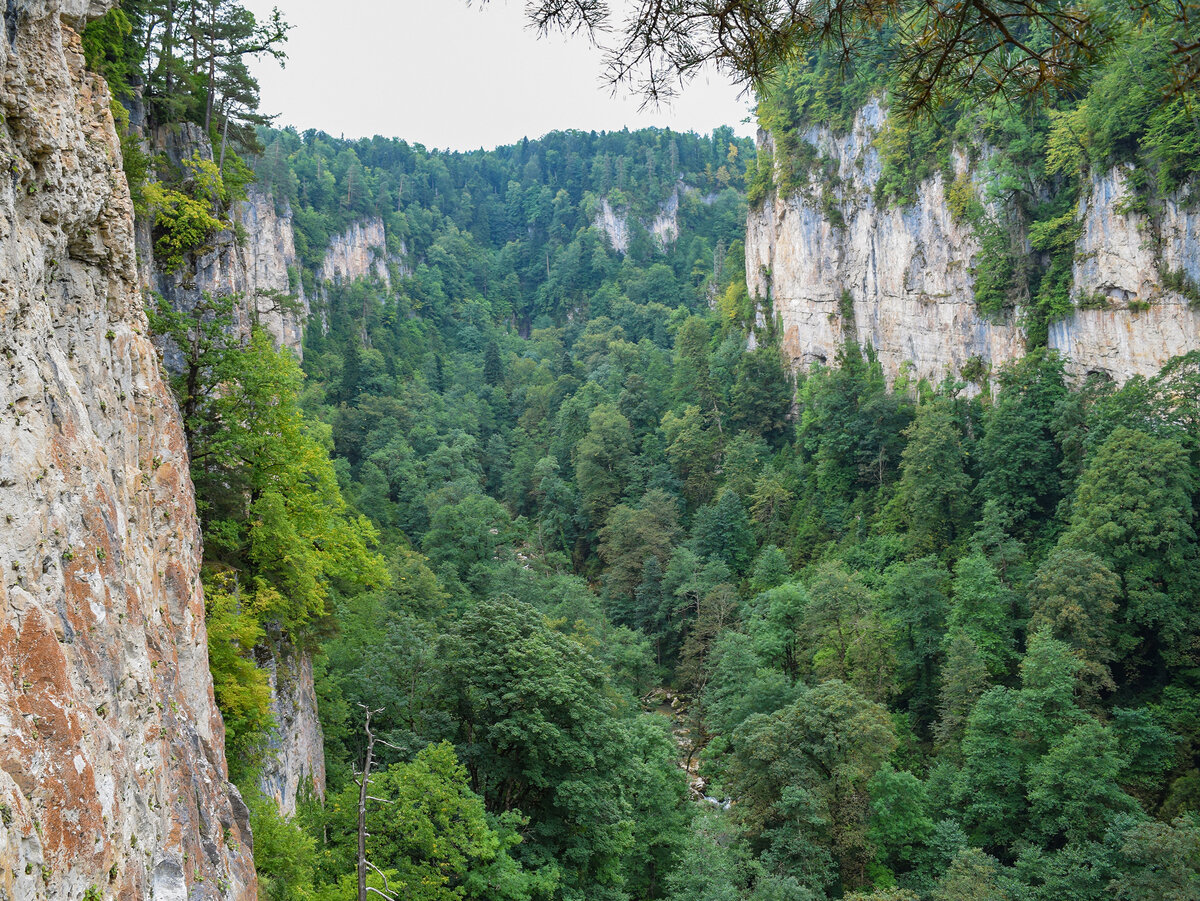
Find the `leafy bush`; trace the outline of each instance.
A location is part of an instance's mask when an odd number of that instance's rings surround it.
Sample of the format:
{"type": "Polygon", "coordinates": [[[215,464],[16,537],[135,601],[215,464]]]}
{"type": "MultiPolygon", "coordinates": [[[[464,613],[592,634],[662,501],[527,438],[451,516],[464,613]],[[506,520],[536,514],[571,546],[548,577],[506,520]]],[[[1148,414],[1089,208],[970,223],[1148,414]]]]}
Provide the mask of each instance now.
{"type": "Polygon", "coordinates": [[[257,667],[252,653],[265,639],[256,592],[240,591],[229,574],[213,574],[205,582],[205,604],[209,660],[216,700],[225,722],[227,754],[233,781],[241,783],[251,781],[261,761],[267,735],[274,723],[270,708],[271,693],[267,673],[257,667]]]}
{"type": "Polygon", "coordinates": [[[213,214],[211,203],[157,182],[148,182],[141,188],[145,206],[153,218],[155,259],[158,264],[167,271],[179,271],[188,259],[208,250],[214,237],[223,227],[223,222],[213,214]]]}

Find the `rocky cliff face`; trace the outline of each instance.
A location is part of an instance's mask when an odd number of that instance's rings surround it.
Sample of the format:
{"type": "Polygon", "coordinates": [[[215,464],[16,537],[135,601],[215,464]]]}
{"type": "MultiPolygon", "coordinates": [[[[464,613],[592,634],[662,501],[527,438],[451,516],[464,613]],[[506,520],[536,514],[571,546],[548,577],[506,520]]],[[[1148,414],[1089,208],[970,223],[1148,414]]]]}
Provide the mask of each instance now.
{"type": "Polygon", "coordinates": [[[234,211],[235,219],[246,236],[246,244],[240,248],[240,267],[246,287],[246,296],[255,298],[254,304],[246,308],[273,337],[277,345],[290,348],[298,357],[302,357],[303,332],[308,313],[308,303],[299,275],[299,264],[295,248],[291,212],[286,206],[277,211],[276,201],[268,194],[252,188],[247,201],[238,203],[234,211]],[[295,294],[294,301],[280,300],[295,294]]]}
{"type": "MultiPolygon", "coordinates": [[[[884,123],[885,111],[874,101],[861,109],[847,135],[813,127],[802,137],[835,164],[841,184],[831,193],[817,181],[793,197],[774,196],[749,214],[746,247],[750,291],[770,297],[783,322],[785,348],[797,365],[832,359],[848,336],[874,347],[890,379],[909,366],[915,375],[939,381],[948,371],[957,374],[972,357],[997,367],[1025,353],[1025,335],[1013,316],[995,323],[980,315],[974,304],[971,270],[980,248],[970,228],[951,215],[941,174],[922,183],[908,206],[882,208],[872,194],[880,173],[880,159],[872,142],[884,123]],[[830,200],[841,216],[830,216],[830,200]]],[[[1085,232],[1076,246],[1075,291],[1080,298],[1107,297],[1108,309],[1081,309],[1051,327],[1048,344],[1064,353],[1072,372],[1105,372],[1117,381],[1157,371],[1170,356],[1200,347],[1200,316],[1180,294],[1163,288],[1161,268],[1200,274],[1200,217],[1174,202],[1166,202],[1159,222],[1118,212],[1125,187],[1121,171],[1095,178],[1079,210],[1085,232]],[[1158,257],[1151,246],[1155,228],[1160,234],[1158,257]]],[[[772,136],[762,133],[759,144],[770,145],[772,136]]]]}
{"type": "Polygon", "coordinates": [[[324,798],[326,776],[322,730],[319,722],[311,654],[297,649],[282,637],[276,637],[263,664],[269,673],[272,696],[272,714],[276,724],[271,740],[272,758],[265,767],[259,785],[266,796],[274,799],[283,815],[291,816],[295,813],[297,802],[306,794],[324,798]]]}
{"type": "Polygon", "coordinates": [[[322,263],[316,273],[316,280],[318,284],[328,281],[335,282],[350,282],[373,275],[390,287],[390,276],[387,263],[385,226],[381,218],[373,217],[354,223],[344,232],[332,238],[322,263]]]}
{"type": "Polygon", "coordinates": [[[1183,272],[1193,284],[1200,282],[1200,212],[1177,201],[1167,202],[1153,222],[1142,216],[1118,213],[1120,202],[1126,194],[1125,173],[1118,169],[1093,179],[1088,196],[1080,202],[1080,216],[1086,227],[1076,247],[1073,281],[1081,297],[1106,298],[1106,309],[1077,309],[1074,315],[1051,325],[1049,343],[1060,350],[1080,372],[1103,371],[1122,382],[1134,375],[1154,373],[1170,357],[1200,348],[1200,310],[1189,305],[1187,297],[1163,287],[1163,272],[1183,272]]]}
{"type": "Polygon", "coordinates": [[[627,210],[619,212],[613,208],[607,197],[601,199],[600,205],[593,224],[600,232],[604,234],[615,251],[623,254],[628,251],[629,243],[629,227],[627,210]]]}
{"type": "MultiPolygon", "coordinates": [[[[630,239],[630,214],[628,209],[618,209],[613,207],[608,198],[604,197],[600,201],[600,205],[596,213],[593,226],[606,236],[613,249],[619,253],[623,254],[628,252],[630,239]]],[[[671,195],[659,207],[653,219],[640,222],[660,247],[668,247],[676,241],[679,235],[678,214],[680,202],[680,190],[677,186],[671,195]]]]}
{"type": "MultiPolygon", "coordinates": [[[[310,309],[301,284],[290,209],[277,210],[275,200],[267,193],[252,188],[247,200],[234,204],[233,219],[242,235],[241,240],[231,231],[219,235],[213,250],[201,257],[185,272],[165,272],[155,267],[148,223],[139,223],[139,256],[142,267],[142,281],[147,287],[160,293],[177,309],[191,309],[206,292],[216,296],[236,294],[242,298],[235,311],[238,327],[248,335],[252,324],[257,322],[271,335],[276,345],[289,348],[298,357],[302,356],[303,329],[310,309]]],[[[197,138],[195,146],[207,151],[207,143],[197,138]]]]}
{"type": "Polygon", "coordinates": [[[223,726],[213,701],[199,575],[199,536],[181,428],[146,330],[134,259],[134,225],[105,86],[84,70],[77,29],[108,6],[104,0],[10,0],[0,44],[0,154],[6,171],[0,189],[0,523],[0,892],[9,899],[81,898],[94,886],[102,895],[170,901],[256,897],[247,811],[226,778],[223,726]]]}

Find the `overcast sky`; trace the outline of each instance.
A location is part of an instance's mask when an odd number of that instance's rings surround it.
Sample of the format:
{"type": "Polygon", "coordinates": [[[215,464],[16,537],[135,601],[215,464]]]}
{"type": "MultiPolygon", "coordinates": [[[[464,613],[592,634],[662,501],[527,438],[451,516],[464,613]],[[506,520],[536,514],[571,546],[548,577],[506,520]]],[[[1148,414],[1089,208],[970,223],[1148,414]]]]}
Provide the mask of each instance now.
{"type": "Polygon", "coordinates": [[[349,138],[379,134],[439,148],[464,149],[489,148],[556,129],[615,130],[653,125],[705,133],[720,125],[733,125],[740,134],[753,134],[752,126],[742,123],[750,114],[750,101],[719,76],[694,80],[669,107],[639,111],[639,99],[623,91],[616,96],[600,81],[601,55],[583,38],[539,37],[527,28],[520,0],[494,0],[484,8],[455,0],[248,0],[246,5],[261,16],[277,4],[291,25],[285,69],[269,59],[253,64],[261,85],[263,112],[280,114],[275,123],[304,129],[312,127],[349,138]]]}

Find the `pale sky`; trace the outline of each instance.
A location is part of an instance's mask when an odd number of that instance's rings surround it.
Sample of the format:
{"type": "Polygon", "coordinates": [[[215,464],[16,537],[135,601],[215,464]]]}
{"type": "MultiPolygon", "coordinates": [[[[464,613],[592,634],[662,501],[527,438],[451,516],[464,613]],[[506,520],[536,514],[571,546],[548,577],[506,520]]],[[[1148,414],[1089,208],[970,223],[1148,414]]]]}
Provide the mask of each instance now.
{"type": "Polygon", "coordinates": [[[601,81],[601,56],[584,38],[555,35],[542,39],[526,27],[521,0],[493,0],[485,8],[455,0],[243,0],[260,17],[277,4],[290,24],[286,69],[269,59],[251,64],[261,84],[262,111],[279,114],[275,124],[317,129],[351,138],[380,134],[443,149],[490,148],[557,129],[612,130],[653,126],[705,133],[720,125],[732,125],[741,135],[753,135],[753,126],[741,122],[750,115],[752,102],[717,73],[691,81],[670,106],[638,112],[639,99],[623,89],[616,97],[601,81]]]}

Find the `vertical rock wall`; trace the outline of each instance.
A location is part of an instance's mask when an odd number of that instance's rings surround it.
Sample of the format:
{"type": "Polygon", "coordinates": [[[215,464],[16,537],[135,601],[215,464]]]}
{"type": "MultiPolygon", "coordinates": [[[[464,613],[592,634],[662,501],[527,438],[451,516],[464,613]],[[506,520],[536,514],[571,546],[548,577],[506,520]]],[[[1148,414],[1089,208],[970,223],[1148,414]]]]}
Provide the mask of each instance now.
{"type": "Polygon", "coordinates": [[[327,282],[351,282],[374,275],[386,285],[390,285],[390,276],[387,265],[386,234],[383,220],[376,216],[353,223],[346,231],[332,237],[323,261],[316,273],[317,284],[327,282]]]}
{"type": "Polygon", "coordinates": [[[97,0],[9,0],[0,60],[0,491],[0,897],[81,899],[93,886],[102,896],[173,901],[256,897],[247,810],[226,778],[223,726],[212,695],[199,576],[199,535],[181,428],[146,329],[134,260],[134,227],[106,87],[84,70],[77,29],[108,6],[97,0]]]}
{"type": "Polygon", "coordinates": [[[311,653],[295,647],[281,635],[271,640],[270,652],[262,663],[269,673],[272,696],[272,712],[276,725],[271,740],[271,758],[264,767],[260,783],[263,793],[274,800],[283,814],[289,817],[295,813],[298,801],[306,795],[324,798],[326,777],[322,731],[318,715],[311,653]]]}
{"type": "MultiPolygon", "coordinates": [[[[812,128],[802,137],[836,168],[839,184],[834,190],[816,180],[794,196],[772,196],[748,216],[746,246],[749,288],[761,296],[770,296],[783,324],[785,348],[797,365],[832,359],[848,337],[874,347],[889,379],[907,367],[917,376],[937,381],[975,358],[998,367],[1025,353],[1025,337],[1015,314],[995,322],[980,315],[974,303],[972,269],[980,247],[969,226],[956,220],[948,207],[941,173],[923,182],[907,205],[881,207],[873,195],[881,164],[873,141],[884,124],[885,110],[874,100],[859,111],[848,134],[837,134],[826,128],[812,128]],[[839,216],[830,216],[830,200],[839,216]]],[[[1200,276],[1200,216],[1176,201],[1166,202],[1156,220],[1119,212],[1125,191],[1123,175],[1118,169],[1094,179],[1078,211],[1085,230],[1076,248],[1074,294],[1093,303],[1102,295],[1107,309],[1080,309],[1050,327],[1049,344],[1063,353],[1074,373],[1105,372],[1120,383],[1136,374],[1150,375],[1172,356],[1200,347],[1200,311],[1190,308],[1186,298],[1163,287],[1161,269],[1184,270],[1193,278],[1200,276]]],[[[771,146],[771,135],[760,133],[760,146],[771,146]]],[[[966,160],[958,159],[959,173],[966,171],[966,160]]]]}
{"type": "Polygon", "coordinates": [[[1120,382],[1138,374],[1146,375],[1157,371],[1168,358],[1200,348],[1200,310],[1190,305],[1187,298],[1162,287],[1162,272],[1181,271],[1195,284],[1200,282],[1200,211],[1175,200],[1165,203],[1156,219],[1118,212],[1127,191],[1124,170],[1118,169],[1094,178],[1079,210],[1085,231],[1077,244],[1073,275],[1077,293],[1095,303],[1103,297],[1104,308],[1077,309],[1073,315],[1050,325],[1049,344],[1059,349],[1080,372],[1106,372],[1120,382]]]}
{"type": "MultiPolygon", "coordinates": [[[[678,217],[680,202],[680,191],[695,192],[693,188],[680,183],[659,206],[653,219],[639,222],[649,233],[660,248],[667,248],[674,244],[679,235],[678,217]]],[[[593,227],[606,236],[613,250],[621,254],[628,253],[631,236],[630,225],[630,213],[627,208],[615,209],[607,197],[602,197],[593,222],[593,227]]]]}
{"type": "Polygon", "coordinates": [[[277,211],[275,200],[268,193],[252,188],[247,199],[234,204],[233,217],[238,234],[230,230],[219,235],[213,250],[197,259],[194,266],[178,272],[165,272],[155,266],[148,222],[139,222],[139,245],[143,284],[163,295],[176,309],[191,309],[206,292],[214,296],[240,295],[241,300],[234,311],[239,329],[248,334],[252,323],[257,322],[271,335],[276,345],[290,349],[298,358],[302,356],[303,331],[310,307],[301,284],[290,210],[277,211]]]}

